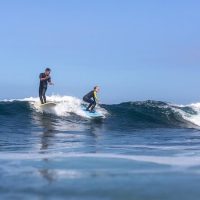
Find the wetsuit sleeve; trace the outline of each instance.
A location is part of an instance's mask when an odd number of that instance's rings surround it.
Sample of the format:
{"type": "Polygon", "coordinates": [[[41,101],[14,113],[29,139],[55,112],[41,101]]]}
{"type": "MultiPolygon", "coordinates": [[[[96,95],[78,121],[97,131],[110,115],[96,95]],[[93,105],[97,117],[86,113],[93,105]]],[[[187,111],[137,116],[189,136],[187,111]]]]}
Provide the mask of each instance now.
{"type": "Polygon", "coordinates": [[[39,76],[40,79],[43,78],[43,74],[41,72],[39,76]]]}
{"type": "Polygon", "coordinates": [[[94,92],[94,99],[97,103],[98,99],[97,94],[98,93],[94,92]]]}

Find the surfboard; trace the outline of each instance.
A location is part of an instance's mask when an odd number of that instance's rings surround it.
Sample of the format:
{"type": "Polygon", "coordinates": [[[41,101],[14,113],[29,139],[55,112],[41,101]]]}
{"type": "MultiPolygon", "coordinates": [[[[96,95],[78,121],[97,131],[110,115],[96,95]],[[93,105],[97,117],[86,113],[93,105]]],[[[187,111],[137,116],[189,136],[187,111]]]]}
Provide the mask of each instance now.
{"type": "Polygon", "coordinates": [[[97,111],[93,112],[87,111],[85,107],[83,105],[82,109],[88,118],[99,119],[105,118],[105,116],[101,113],[97,111]]]}
{"type": "Polygon", "coordinates": [[[49,108],[50,109],[56,106],[57,104],[53,102],[48,102],[44,104],[39,105],[41,106],[39,107],[47,109],[49,108]]]}

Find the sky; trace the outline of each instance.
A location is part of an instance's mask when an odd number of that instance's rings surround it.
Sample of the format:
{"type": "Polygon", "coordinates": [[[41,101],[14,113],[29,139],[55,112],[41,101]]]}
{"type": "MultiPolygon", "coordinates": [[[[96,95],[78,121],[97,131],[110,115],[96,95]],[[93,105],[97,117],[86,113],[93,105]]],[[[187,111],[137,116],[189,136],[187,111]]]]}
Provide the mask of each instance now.
{"type": "Polygon", "coordinates": [[[171,0],[165,1],[159,0],[55,0],[0,0],[0,71],[1,75],[0,82],[0,99],[8,99],[29,97],[38,95],[39,75],[47,67],[52,68],[52,80],[56,84],[48,89],[48,95],[68,95],[80,98],[96,85],[100,85],[101,89],[100,97],[102,103],[118,103],[127,101],[154,100],[185,104],[196,102],[200,102],[200,14],[200,1],[194,0],[171,0]]]}

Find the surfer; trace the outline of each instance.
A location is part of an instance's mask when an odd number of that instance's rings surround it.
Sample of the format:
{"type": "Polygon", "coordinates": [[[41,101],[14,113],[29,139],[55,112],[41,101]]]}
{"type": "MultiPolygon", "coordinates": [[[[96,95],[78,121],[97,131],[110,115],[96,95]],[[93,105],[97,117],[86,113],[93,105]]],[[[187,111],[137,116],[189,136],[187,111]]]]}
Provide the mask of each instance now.
{"type": "Polygon", "coordinates": [[[95,108],[98,101],[97,93],[100,91],[100,87],[99,86],[95,86],[94,89],[83,97],[83,101],[87,102],[88,104],[89,102],[89,105],[86,110],[92,112],[94,112],[94,108],[95,108]]]}
{"type": "Polygon", "coordinates": [[[44,73],[41,73],[39,77],[40,79],[39,94],[40,99],[41,103],[42,104],[46,103],[46,95],[45,95],[47,90],[48,84],[51,85],[53,85],[52,81],[51,83],[51,78],[50,76],[51,70],[50,68],[46,68],[44,73]]]}

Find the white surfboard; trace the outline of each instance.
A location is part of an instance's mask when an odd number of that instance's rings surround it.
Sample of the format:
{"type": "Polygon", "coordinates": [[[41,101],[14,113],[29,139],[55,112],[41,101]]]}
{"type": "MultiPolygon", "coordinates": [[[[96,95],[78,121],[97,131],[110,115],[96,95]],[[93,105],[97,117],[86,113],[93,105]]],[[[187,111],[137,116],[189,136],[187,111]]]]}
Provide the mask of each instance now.
{"type": "Polygon", "coordinates": [[[57,104],[53,102],[46,102],[48,103],[42,104],[39,106],[44,109],[49,109],[54,108],[57,104]]]}

